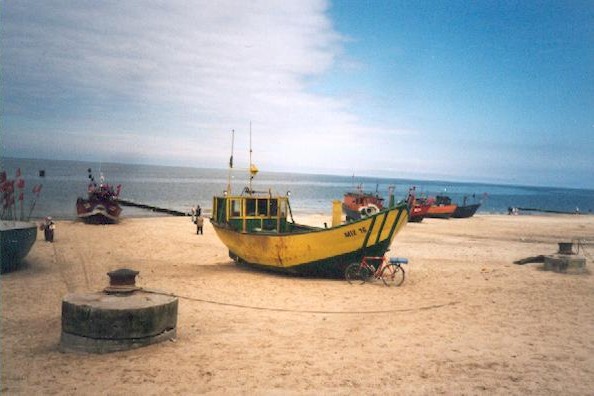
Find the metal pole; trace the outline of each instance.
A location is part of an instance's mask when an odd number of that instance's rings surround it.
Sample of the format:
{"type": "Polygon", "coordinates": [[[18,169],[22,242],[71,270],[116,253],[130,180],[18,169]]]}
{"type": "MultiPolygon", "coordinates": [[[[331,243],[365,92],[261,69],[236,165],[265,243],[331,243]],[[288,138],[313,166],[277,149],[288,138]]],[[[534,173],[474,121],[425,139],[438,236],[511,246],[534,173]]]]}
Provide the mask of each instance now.
{"type": "Polygon", "coordinates": [[[231,171],[233,167],[233,161],[234,141],[234,130],[232,130],[232,137],[231,154],[229,164],[228,182],[227,189],[227,195],[230,196],[231,194],[231,171]]]}
{"type": "Polygon", "coordinates": [[[249,160],[249,167],[248,171],[249,175],[249,194],[252,195],[252,183],[253,175],[251,174],[252,166],[252,123],[250,120],[250,141],[249,160]]]}

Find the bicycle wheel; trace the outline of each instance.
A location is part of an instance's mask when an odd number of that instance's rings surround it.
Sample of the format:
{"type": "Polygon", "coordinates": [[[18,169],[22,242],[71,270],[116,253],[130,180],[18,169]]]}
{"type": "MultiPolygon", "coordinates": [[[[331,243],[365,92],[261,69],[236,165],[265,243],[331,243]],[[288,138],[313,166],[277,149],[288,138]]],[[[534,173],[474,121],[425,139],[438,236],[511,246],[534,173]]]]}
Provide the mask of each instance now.
{"type": "Polygon", "coordinates": [[[385,266],[380,275],[381,278],[385,285],[388,286],[394,285],[395,286],[400,286],[404,282],[405,276],[405,272],[403,268],[399,265],[393,264],[389,264],[385,266]]]}
{"type": "Polygon", "coordinates": [[[368,277],[367,272],[368,272],[365,268],[361,268],[360,263],[352,263],[346,268],[345,273],[345,277],[349,284],[357,283],[362,284],[366,281],[368,277]]]}

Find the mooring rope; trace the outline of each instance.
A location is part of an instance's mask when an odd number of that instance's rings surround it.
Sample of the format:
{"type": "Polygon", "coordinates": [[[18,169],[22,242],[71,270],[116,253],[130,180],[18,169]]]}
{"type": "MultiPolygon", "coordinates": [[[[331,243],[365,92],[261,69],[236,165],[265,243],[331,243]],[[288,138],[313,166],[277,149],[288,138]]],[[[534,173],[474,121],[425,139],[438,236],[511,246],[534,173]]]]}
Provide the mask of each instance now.
{"type": "Polygon", "coordinates": [[[75,288],[69,280],[70,278],[66,276],[65,271],[66,261],[61,253],[59,253],[55,243],[51,243],[52,248],[54,255],[54,260],[57,265],[60,276],[67,289],[68,293],[74,292],[75,288]]]}
{"type": "Polygon", "coordinates": [[[241,304],[228,303],[212,300],[203,299],[164,292],[152,289],[140,288],[140,290],[149,293],[164,295],[193,301],[231,307],[267,311],[300,313],[315,314],[379,314],[405,312],[429,310],[455,305],[459,303],[459,301],[455,301],[442,304],[438,304],[414,308],[407,308],[387,310],[355,311],[331,311],[309,310],[303,310],[280,308],[253,306],[241,304]]]}

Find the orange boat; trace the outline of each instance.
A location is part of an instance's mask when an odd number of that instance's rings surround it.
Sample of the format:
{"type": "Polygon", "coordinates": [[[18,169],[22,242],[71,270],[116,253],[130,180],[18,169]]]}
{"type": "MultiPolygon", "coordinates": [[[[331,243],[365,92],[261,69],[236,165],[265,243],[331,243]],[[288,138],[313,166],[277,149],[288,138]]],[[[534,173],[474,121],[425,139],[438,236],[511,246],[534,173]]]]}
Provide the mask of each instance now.
{"type": "Polygon", "coordinates": [[[456,209],[457,205],[451,203],[451,199],[446,196],[439,196],[439,195],[434,198],[428,198],[427,203],[431,205],[425,217],[438,218],[448,219],[452,216],[456,209]]]}

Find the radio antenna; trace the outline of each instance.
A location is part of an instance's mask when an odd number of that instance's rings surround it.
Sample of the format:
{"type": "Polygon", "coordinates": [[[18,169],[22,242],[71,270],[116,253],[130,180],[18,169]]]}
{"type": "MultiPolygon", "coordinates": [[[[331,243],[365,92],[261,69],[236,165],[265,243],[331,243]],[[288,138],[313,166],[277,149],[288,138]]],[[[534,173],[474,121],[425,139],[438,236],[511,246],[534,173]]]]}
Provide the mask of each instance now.
{"type": "Polygon", "coordinates": [[[252,123],[250,120],[250,130],[249,139],[250,137],[249,145],[250,143],[249,152],[249,170],[250,174],[249,183],[250,195],[252,192],[252,183],[253,175],[251,174],[252,166],[252,123]]]}

